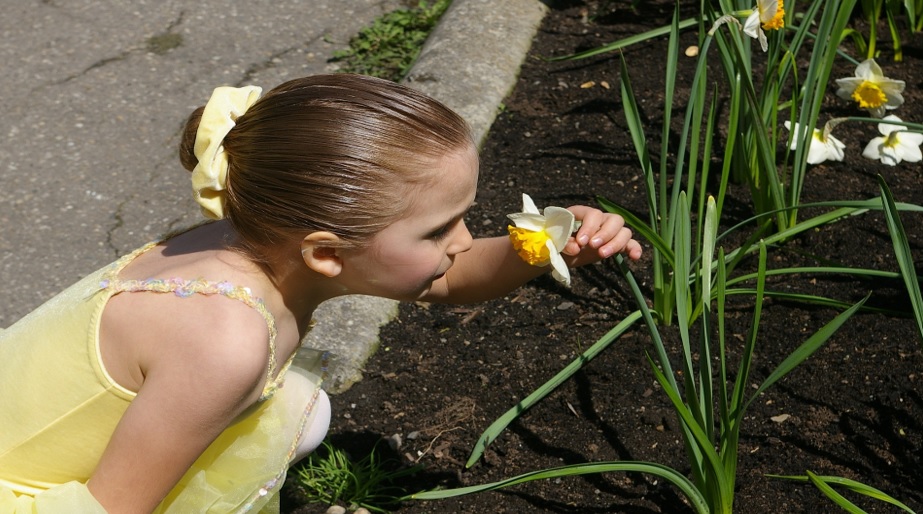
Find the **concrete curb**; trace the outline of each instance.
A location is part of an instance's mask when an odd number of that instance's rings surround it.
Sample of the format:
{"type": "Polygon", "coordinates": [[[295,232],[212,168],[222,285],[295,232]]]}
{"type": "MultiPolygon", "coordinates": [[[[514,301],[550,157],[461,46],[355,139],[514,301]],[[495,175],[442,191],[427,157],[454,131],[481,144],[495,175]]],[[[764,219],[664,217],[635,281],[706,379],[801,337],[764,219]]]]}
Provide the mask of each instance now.
{"type": "MultiPolygon", "coordinates": [[[[454,0],[427,41],[404,83],[435,98],[455,110],[467,120],[479,146],[483,143],[503,101],[513,88],[534,36],[548,8],[538,0],[454,0]]],[[[353,296],[325,302],[314,315],[320,322],[305,340],[305,346],[328,349],[336,356],[331,363],[331,375],[326,388],[331,393],[343,392],[361,379],[364,365],[378,348],[380,327],[394,318],[398,311],[397,301],[361,296],[353,296]]]]}

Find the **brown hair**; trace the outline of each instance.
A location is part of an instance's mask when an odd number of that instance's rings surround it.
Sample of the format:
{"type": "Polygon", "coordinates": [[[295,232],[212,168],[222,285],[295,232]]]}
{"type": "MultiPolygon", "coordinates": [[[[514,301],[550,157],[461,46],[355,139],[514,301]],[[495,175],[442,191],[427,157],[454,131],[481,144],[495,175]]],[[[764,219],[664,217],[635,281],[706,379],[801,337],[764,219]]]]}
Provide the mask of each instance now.
{"type": "MultiPolygon", "coordinates": [[[[299,241],[309,232],[328,231],[340,237],[346,245],[360,246],[402,214],[411,196],[406,186],[417,184],[431,176],[439,159],[474,146],[466,121],[452,110],[426,95],[392,82],[361,75],[335,74],[310,76],[283,83],[266,94],[244,114],[223,141],[229,164],[225,213],[250,255],[257,260],[266,262],[280,244],[299,241]]],[[[193,152],[202,106],[188,118],[180,149],[180,160],[186,169],[191,171],[198,162],[193,152]]]]}

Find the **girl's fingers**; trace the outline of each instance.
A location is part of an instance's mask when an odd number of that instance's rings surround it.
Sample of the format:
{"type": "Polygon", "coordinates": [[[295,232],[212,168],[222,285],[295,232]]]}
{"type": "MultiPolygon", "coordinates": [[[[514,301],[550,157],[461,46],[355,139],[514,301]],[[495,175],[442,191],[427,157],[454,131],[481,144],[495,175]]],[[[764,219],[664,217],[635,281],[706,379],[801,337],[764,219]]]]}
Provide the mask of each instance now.
{"type": "Polygon", "coordinates": [[[616,234],[615,236],[603,245],[599,247],[598,252],[601,257],[606,258],[614,254],[625,250],[630,241],[632,241],[632,233],[630,229],[622,227],[616,234]]]}
{"type": "Polygon", "coordinates": [[[631,240],[627,246],[626,251],[627,254],[631,260],[637,260],[641,258],[642,252],[642,248],[639,242],[635,240],[631,240]]]}
{"type": "MultiPolygon", "coordinates": [[[[624,226],[624,220],[620,215],[610,214],[604,218],[603,222],[596,233],[590,240],[590,246],[594,248],[602,248],[604,245],[609,246],[614,239],[620,237],[623,230],[627,230],[624,226]]],[[[629,232],[629,240],[630,238],[630,230],[629,232]]]]}
{"type": "Polygon", "coordinates": [[[633,260],[639,259],[642,252],[641,244],[632,238],[632,231],[625,226],[625,221],[621,216],[585,206],[574,206],[569,208],[581,222],[581,227],[565,247],[563,253],[572,256],[577,256],[584,252],[584,257],[588,257],[591,253],[586,253],[586,249],[593,249],[592,256],[594,261],[603,258],[607,258],[617,253],[623,253],[633,260]]]}

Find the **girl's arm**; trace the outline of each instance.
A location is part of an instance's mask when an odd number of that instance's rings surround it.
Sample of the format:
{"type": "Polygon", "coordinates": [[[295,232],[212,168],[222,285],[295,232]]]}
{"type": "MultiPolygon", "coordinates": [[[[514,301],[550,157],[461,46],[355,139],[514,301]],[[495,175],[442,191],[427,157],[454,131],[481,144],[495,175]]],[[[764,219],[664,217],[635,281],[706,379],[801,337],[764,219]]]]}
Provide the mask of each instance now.
{"type": "Polygon", "coordinates": [[[266,324],[258,313],[241,303],[227,298],[198,296],[183,298],[153,293],[133,293],[114,296],[104,313],[103,334],[114,338],[100,342],[126,345],[137,350],[138,363],[144,378],[136,396],[121,419],[87,487],[110,514],[149,513],[162,501],[192,464],[227,426],[259,397],[266,374],[268,353],[266,324]]]}
{"type": "MultiPolygon", "coordinates": [[[[457,255],[453,266],[442,279],[436,281],[424,300],[452,303],[473,303],[503,296],[528,281],[551,270],[550,266],[541,267],[529,265],[518,256],[507,236],[476,239],[470,250],[457,255]]],[[[623,253],[633,260],[640,259],[642,249],[639,243],[632,238],[632,232],[625,226],[623,217],[585,206],[574,206],[568,208],[582,224],[579,229],[569,241],[562,254],[569,267],[576,267],[600,261],[618,253],[623,253]]]]}

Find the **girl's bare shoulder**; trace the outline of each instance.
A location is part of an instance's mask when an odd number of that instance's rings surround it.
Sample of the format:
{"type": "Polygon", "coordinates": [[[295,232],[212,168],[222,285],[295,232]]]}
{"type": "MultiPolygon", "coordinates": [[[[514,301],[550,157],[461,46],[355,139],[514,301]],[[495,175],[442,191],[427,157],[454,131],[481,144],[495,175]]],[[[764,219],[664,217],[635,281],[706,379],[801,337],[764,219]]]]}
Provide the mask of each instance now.
{"type": "Polygon", "coordinates": [[[148,251],[124,268],[117,279],[132,286],[127,291],[114,295],[104,309],[100,327],[100,349],[108,371],[121,385],[136,391],[155,367],[168,373],[206,378],[214,376],[259,392],[266,377],[270,355],[270,327],[273,323],[272,316],[259,298],[265,287],[265,279],[245,257],[223,247],[214,231],[195,229],[182,235],[183,240],[171,240],[148,251]]]}

